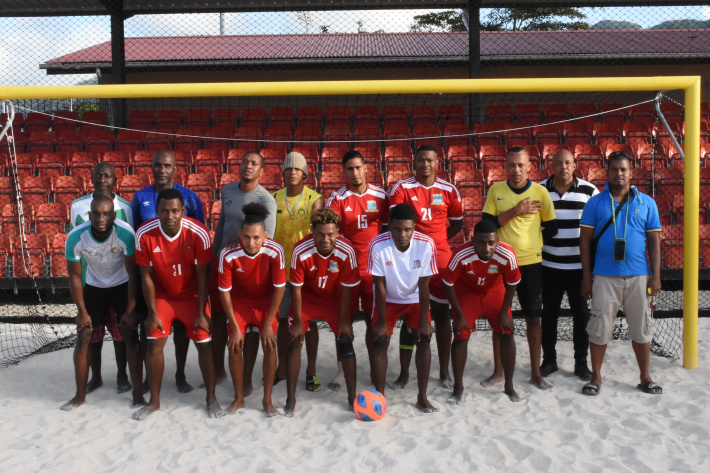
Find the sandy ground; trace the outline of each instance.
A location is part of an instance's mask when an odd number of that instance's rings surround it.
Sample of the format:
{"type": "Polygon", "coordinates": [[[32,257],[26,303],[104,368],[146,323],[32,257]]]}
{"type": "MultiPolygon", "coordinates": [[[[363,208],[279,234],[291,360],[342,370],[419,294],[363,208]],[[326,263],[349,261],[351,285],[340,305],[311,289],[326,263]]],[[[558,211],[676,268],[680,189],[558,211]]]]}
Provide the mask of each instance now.
{"type": "MultiPolygon", "coordinates": [[[[356,420],[346,404],[346,392],[330,392],[325,385],[336,372],[333,337],[322,329],[317,371],[325,387],[318,393],[305,392],[302,372],[297,393],[298,403],[296,417],[267,419],[261,411],[260,356],[254,378],[256,392],[246,400],[246,410],[221,419],[207,419],[203,389],[178,395],[173,381],[174,353],[171,342],[167,344],[161,411],[141,423],[131,419],[130,393],[115,394],[115,359],[109,342],[104,347],[104,387],[89,395],[86,404],[73,412],[61,412],[60,405],[73,396],[74,384],[71,349],[32,357],[15,366],[0,370],[0,472],[59,471],[205,471],[360,471],[548,471],[552,472],[651,471],[710,471],[710,411],[707,394],[710,387],[710,320],[700,320],[699,368],[685,371],[680,363],[652,356],[652,375],[666,389],[662,397],[644,394],[637,390],[638,376],[630,341],[614,341],[608,348],[603,374],[605,383],[598,398],[580,395],[582,382],[572,374],[572,342],[560,342],[557,350],[562,369],[547,379],[555,388],[543,393],[528,383],[529,365],[527,343],[517,336],[516,388],[523,402],[513,403],[502,393],[502,384],[485,390],[478,383],[492,371],[490,332],[474,334],[469,345],[469,357],[465,375],[465,405],[448,406],[449,391],[442,388],[434,375],[430,376],[429,398],[441,411],[424,415],[414,407],[416,392],[413,366],[410,384],[402,391],[387,391],[388,411],[383,421],[367,423],[356,420]]],[[[357,323],[355,344],[358,358],[358,390],[370,388],[363,323],[357,323]]],[[[201,383],[195,348],[191,346],[187,374],[194,387],[201,383]]],[[[231,402],[233,394],[230,379],[217,387],[218,399],[224,408],[231,402]]],[[[394,379],[399,366],[394,342],[390,348],[389,381],[394,379]]],[[[275,406],[282,410],[287,390],[284,381],[274,389],[275,406]]],[[[437,366],[438,355],[432,343],[432,367],[437,366]]]]}

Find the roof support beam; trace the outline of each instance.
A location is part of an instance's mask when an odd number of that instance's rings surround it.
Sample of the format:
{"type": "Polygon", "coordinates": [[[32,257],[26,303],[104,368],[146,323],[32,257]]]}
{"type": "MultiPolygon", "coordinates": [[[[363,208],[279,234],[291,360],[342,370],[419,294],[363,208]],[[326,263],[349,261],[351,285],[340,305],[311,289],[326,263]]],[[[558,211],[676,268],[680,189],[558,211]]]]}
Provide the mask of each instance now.
{"type": "MultiPolygon", "coordinates": [[[[474,79],[480,78],[481,70],[481,51],[480,28],[480,14],[481,0],[468,0],[468,7],[469,47],[469,78],[474,79]]],[[[478,94],[469,94],[469,122],[472,126],[480,121],[480,108],[481,106],[478,94]]]]}
{"type": "MultiPolygon", "coordinates": [[[[111,4],[112,8],[109,10],[111,15],[111,49],[112,63],[111,72],[113,84],[125,84],[126,71],[125,48],[124,14],[123,9],[123,0],[111,0],[111,4]]],[[[114,126],[126,127],[127,123],[127,119],[126,100],[121,98],[111,99],[111,108],[112,122],[114,126]]],[[[105,4],[105,0],[101,1],[105,4]]]]}

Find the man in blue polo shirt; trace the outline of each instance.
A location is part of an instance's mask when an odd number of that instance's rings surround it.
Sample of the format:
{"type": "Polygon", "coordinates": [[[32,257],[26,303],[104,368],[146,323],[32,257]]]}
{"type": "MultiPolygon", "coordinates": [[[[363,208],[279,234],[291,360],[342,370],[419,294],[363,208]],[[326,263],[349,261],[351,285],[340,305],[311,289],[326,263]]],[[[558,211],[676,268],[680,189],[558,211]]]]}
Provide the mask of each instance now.
{"type": "Polygon", "coordinates": [[[622,305],[640,372],[640,383],[636,388],[650,394],[662,394],[662,388],[652,381],[649,371],[650,346],[652,322],[650,305],[652,297],[661,290],[660,273],[660,236],[661,226],[657,206],[651,197],[642,193],[634,186],[630,186],[631,169],[629,156],[623,152],[615,152],[609,156],[607,173],[608,181],[604,191],[590,199],[584,208],[580,223],[580,250],[583,270],[582,291],[583,298],[592,298],[591,316],[587,328],[590,339],[590,351],[593,375],[590,382],[584,385],[582,392],[588,395],[598,395],[601,385],[601,369],[607,344],[612,338],[615,316],[622,305]],[[591,249],[593,240],[597,240],[593,269],[591,249]]]}
{"type": "MultiPolygon", "coordinates": [[[[204,214],[201,201],[196,193],[185,187],[173,182],[174,175],[177,169],[175,154],[169,150],[159,150],[154,154],[152,162],[152,172],[154,180],[154,184],[138,191],[134,196],[132,204],[134,224],[134,229],[137,230],[145,222],[157,217],[156,208],[158,193],[164,189],[173,188],[179,191],[184,199],[185,216],[193,218],[204,224],[204,214]]],[[[173,332],[177,368],[176,373],[176,382],[179,392],[184,393],[192,391],[193,387],[187,382],[184,370],[189,346],[189,340],[185,335],[185,330],[180,327],[181,323],[177,321],[173,324],[177,327],[173,332]]]]}

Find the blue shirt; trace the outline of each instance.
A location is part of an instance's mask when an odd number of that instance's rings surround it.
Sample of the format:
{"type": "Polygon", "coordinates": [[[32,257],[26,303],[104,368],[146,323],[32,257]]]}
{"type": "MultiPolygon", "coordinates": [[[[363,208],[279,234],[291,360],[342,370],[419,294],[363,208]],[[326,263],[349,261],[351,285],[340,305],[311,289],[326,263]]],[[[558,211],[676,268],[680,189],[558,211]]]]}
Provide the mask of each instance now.
{"type": "MultiPolygon", "coordinates": [[[[624,230],[626,226],[626,248],[624,261],[614,261],[614,252],[615,230],[613,221],[600,239],[597,245],[593,275],[606,276],[635,276],[651,274],[647,255],[646,232],[661,231],[661,225],[657,205],[651,197],[639,191],[635,186],[631,186],[631,196],[616,218],[616,232],[619,239],[624,239],[624,230]],[[626,221],[628,211],[628,225],[626,221]]],[[[604,191],[591,198],[585,205],[580,222],[581,227],[595,228],[595,238],[598,233],[612,216],[612,202],[615,213],[620,203],[611,197],[607,183],[604,191]]]]}
{"type": "MultiPolygon", "coordinates": [[[[158,194],[151,185],[135,193],[132,203],[133,212],[134,228],[138,229],[142,223],[157,217],[156,206],[158,194]]],[[[195,219],[204,224],[204,215],[201,201],[196,193],[185,187],[175,183],[172,187],[177,190],[182,194],[185,205],[184,215],[195,219]]]]}

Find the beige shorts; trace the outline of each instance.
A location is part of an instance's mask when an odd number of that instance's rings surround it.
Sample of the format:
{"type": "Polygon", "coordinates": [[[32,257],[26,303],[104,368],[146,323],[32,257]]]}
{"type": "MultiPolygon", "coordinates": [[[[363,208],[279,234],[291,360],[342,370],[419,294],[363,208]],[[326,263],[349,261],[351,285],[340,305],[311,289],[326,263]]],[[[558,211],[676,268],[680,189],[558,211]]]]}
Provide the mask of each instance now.
{"type": "Polygon", "coordinates": [[[598,345],[606,345],[613,337],[614,320],[622,305],[629,330],[629,335],[632,341],[639,343],[647,343],[651,341],[652,321],[650,305],[650,297],[647,292],[647,282],[651,276],[643,275],[641,276],[595,276],[593,282],[591,315],[586,329],[591,342],[598,345]]]}

